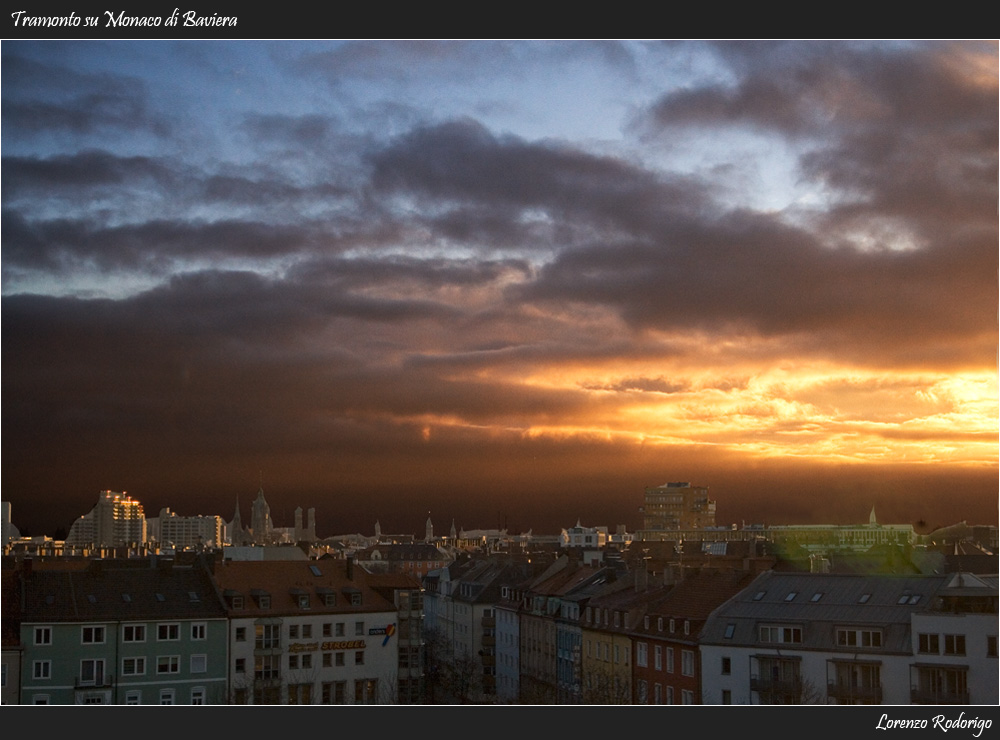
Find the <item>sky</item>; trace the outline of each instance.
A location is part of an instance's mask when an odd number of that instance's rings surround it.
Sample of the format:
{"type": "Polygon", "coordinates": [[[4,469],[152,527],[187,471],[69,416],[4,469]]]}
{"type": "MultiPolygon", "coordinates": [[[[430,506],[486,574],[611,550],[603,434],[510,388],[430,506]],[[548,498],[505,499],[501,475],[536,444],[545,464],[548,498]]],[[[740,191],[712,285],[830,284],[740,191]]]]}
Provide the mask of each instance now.
{"type": "Polygon", "coordinates": [[[576,524],[639,527],[643,488],[677,480],[710,487],[721,523],[862,523],[874,505],[879,521],[927,526],[998,521],[998,46],[996,42],[500,41],[81,41],[5,41],[2,45],[2,255],[2,490],[21,531],[49,534],[90,510],[101,490],[128,491],[153,517],[166,505],[179,514],[233,514],[238,500],[244,520],[261,483],[277,526],[291,526],[295,507],[317,508],[317,533],[422,532],[429,511],[435,526],[550,532],[576,524]]]}

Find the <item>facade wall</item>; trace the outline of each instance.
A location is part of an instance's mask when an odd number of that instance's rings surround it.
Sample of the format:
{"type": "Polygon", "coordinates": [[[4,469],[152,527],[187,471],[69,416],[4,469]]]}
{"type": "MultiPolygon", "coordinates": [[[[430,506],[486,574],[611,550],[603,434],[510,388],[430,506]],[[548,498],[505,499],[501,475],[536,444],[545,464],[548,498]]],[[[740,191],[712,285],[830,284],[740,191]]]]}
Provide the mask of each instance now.
{"type": "Polygon", "coordinates": [[[398,670],[398,639],[394,628],[392,635],[386,635],[388,626],[397,624],[397,613],[387,611],[343,614],[279,614],[269,617],[232,618],[230,628],[230,702],[237,704],[389,704],[396,701],[398,670]]]}
{"type": "Polygon", "coordinates": [[[195,620],[178,619],[151,621],[108,621],[57,623],[22,623],[21,637],[24,648],[21,671],[22,703],[35,704],[215,704],[226,702],[226,619],[195,620]]]}

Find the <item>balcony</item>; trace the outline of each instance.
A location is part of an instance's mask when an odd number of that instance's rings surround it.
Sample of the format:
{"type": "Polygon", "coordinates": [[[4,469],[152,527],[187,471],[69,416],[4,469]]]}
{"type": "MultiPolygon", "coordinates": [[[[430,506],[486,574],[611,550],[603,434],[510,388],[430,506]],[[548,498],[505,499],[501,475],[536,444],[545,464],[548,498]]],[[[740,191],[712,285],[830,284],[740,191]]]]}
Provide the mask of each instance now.
{"type": "Polygon", "coordinates": [[[481,621],[481,626],[484,628],[495,628],[496,624],[496,617],[483,617],[481,621]]]}
{"type": "Polygon", "coordinates": [[[496,643],[496,638],[493,636],[483,636],[482,641],[482,645],[485,647],[495,647],[496,643]]]}
{"type": "Polygon", "coordinates": [[[828,696],[842,703],[861,702],[881,704],[883,695],[881,685],[869,686],[852,685],[847,682],[841,682],[829,681],[828,686],[828,696]]]}
{"type": "Polygon", "coordinates": [[[759,694],[786,694],[798,697],[802,696],[802,679],[797,677],[785,679],[771,678],[770,677],[760,678],[753,675],[750,679],[750,690],[755,691],[759,694]]]}
{"type": "Polygon", "coordinates": [[[970,696],[968,691],[954,691],[927,689],[911,688],[911,703],[916,704],[964,705],[970,704],[970,696]]]}

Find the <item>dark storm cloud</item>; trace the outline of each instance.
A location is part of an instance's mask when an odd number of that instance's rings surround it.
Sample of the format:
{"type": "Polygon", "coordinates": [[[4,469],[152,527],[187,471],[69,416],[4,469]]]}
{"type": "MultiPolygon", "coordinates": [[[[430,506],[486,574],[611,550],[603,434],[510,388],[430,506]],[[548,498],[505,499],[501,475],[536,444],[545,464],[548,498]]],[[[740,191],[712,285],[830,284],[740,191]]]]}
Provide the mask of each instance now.
{"type": "Polygon", "coordinates": [[[315,235],[305,228],[239,221],[226,221],[211,223],[159,221],[105,228],[88,220],[60,220],[29,222],[15,212],[5,209],[3,213],[4,244],[2,249],[6,269],[46,269],[56,274],[68,272],[84,266],[107,272],[123,269],[143,269],[161,275],[188,259],[239,257],[265,259],[290,254],[313,242],[315,235]]]}
{"type": "Polygon", "coordinates": [[[554,218],[570,220],[580,218],[594,226],[641,228],[668,216],[680,218],[706,205],[704,184],[682,177],[661,177],[616,158],[596,156],[564,145],[527,142],[514,136],[495,136],[475,120],[465,119],[417,129],[373,156],[373,188],[384,193],[406,193],[438,204],[445,202],[505,206],[516,216],[516,209],[546,209],[554,218]]]}
{"type": "Polygon", "coordinates": [[[855,223],[863,218],[902,216],[929,238],[940,237],[940,223],[994,227],[997,195],[997,88],[971,73],[958,45],[939,42],[890,46],[799,44],[727,44],[719,47],[737,79],[730,85],[715,84],[668,93],[651,108],[648,121],[666,131],[678,126],[720,127],[749,125],[798,140],[804,151],[799,161],[803,177],[824,183],[845,199],[825,219],[827,226],[855,223]]]}
{"type": "Polygon", "coordinates": [[[84,74],[67,67],[43,64],[11,53],[3,56],[4,78],[4,95],[2,105],[2,117],[5,124],[20,132],[33,135],[46,131],[63,131],[79,134],[93,133],[108,129],[142,130],[163,138],[171,132],[170,119],[152,112],[145,83],[132,77],[110,74],[84,74]]]}
{"type": "Polygon", "coordinates": [[[147,180],[160,187],[176,187],[179,183],[174,169],[158,159],[147,157],[120,157],[106,151],[90,150],[70,155],[58,155],[43,159],[36,157],[4,157],[2,161],[2,175],[6,184],[3,197],[5,202],[28,196],[43,193],[51,194],[54,189],[67,189],[114,186],[138,187],[142,182],[147,180]]]}

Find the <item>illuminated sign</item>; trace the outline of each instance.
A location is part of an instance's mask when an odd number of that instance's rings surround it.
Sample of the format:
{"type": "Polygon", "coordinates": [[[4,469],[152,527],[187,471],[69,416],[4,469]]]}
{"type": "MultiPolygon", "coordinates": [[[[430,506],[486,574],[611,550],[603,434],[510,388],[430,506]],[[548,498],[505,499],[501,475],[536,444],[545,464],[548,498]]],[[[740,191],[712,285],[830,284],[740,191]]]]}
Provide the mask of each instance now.
{"type": "Polygon", "coordinates": [[[351,641],[331,641],[320,643],[315,642],[309,643],[293,643],[288,646],[288,651],[293,653],[320,650],[339,650],[362,649],[366,649],[366,644],[365,640],[353,640],[351,641]]]}
{"type": "Polygon", "coordinates": [[[369,635],[385,635],[382,646],[386,646],[392,636],[395,632],[395,625],[394,623],[382,628],[369,628],[369,635]]]}

